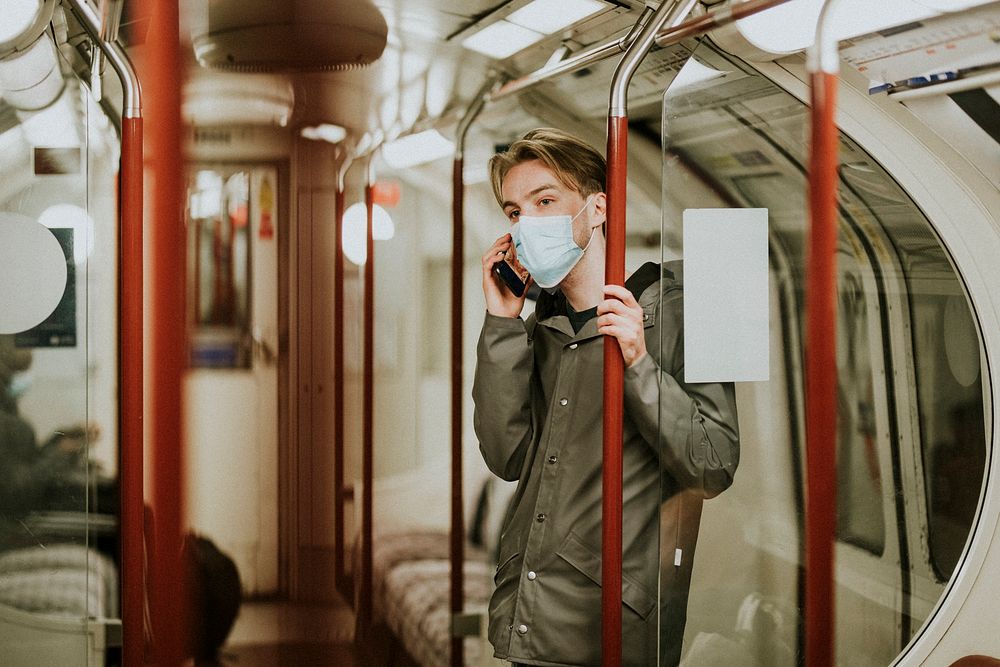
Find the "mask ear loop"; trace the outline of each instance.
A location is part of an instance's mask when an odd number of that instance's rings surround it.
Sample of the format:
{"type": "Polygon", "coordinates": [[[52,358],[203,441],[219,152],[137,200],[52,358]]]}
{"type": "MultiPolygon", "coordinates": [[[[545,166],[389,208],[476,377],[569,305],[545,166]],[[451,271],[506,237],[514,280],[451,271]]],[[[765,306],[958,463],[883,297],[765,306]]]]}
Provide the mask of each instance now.
{"type": "MultiPolygon", "coordinates": [[[[571,223],[584,212],[589,205],[593,198],[593,194],[587,198],[587,200],[583,208],[575,215],[571,221],[571,223]]],[[[591,234],[586,245],[583,249],[583,253],[585,253],[591,244],[595,234],[597,227],[593,226],[591,232],[591,234]]]]}

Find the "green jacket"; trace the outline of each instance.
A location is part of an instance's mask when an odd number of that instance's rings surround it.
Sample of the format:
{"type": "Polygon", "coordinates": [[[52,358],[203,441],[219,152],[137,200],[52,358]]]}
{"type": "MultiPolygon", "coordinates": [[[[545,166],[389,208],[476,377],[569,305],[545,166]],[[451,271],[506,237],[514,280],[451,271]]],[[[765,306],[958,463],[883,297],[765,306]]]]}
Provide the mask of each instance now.
{"type": "MultiPolygon", "coordinates": [[[[479,342],[474,388],[475,427],[486,464],[498,477],[519,483],[503,524],[494,592],[489,607],[489,636],[498,658],[535,665],[599,665],[601,650],[601,516],[602,476],[603,342],[593,318],[575,335],[567,316],[564,296],[543,293],[528,321],[487,315],[479,342]]],[[[643,266],[626,283],[643,308],[648,355],[624,372],[623,497],[623,665],[675,664],[679,659],[689,584],[702,499],[719,493],[731,485],[740,454],[733,384],[683,384],[683,311],[681,263],[643,266]],[[657,628],[663,636],[659,657],[657,653],[657,628]],[[662,569],[661,592],[657,596],[657,581],[662,569]]]]}

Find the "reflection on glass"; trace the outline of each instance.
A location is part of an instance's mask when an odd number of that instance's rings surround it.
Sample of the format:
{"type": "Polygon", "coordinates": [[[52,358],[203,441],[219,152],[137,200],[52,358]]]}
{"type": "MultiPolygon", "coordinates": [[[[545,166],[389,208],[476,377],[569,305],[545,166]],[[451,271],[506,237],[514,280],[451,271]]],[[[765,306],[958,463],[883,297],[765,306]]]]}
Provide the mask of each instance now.
{"type": "MultiPolygon", "coordinates": [[[[980,499],[986,454],[979,334],[962,282],[929,222],[887,173],[847,137],[842,137],[837,302],[838,422],[836,568],[836,652],[840,665],[884,665],[890,663],[928,618],[960,560],[980,499]]],[[[662,122],[665,168],[665,210],[681,199],[686,207],[761,207],[769,209],[771,273],[771,368],[770,381],[737,385],[742,457],[733,488],[705,503],[691,588],[681,664],[793,665],[801,662],[804,637],[801,630],[804,487],[803,365],[806,210],[807,110],[803,103],[737,61],[703,43],[694,58],[724,74],[665,96],[662,122]],[[696,177],[715,196],[693,204],[674,185],[696,177]]],[[[677,221],[664,220],[664,239],[681,239],[677,221]]],[[[661,537],[662,561],[669,563],[667,539],[661,537]]],[[[659,118],[645,121],[657,132],[659,118]]]]}
{"type": "MultiPolygon", "coordinates": [[[[117,547],[118,543],[116,277],[115,259],[117,138],[88,92],[75,79],[69,80],[58,104],[41,113],[17,115],[18,122],[0,128],[0,146],[4,154],[4,178],[0,180],[0,209],[50,232],[67,266],[65,289],[50,315],[39,324],[0,335],[0,637],[0,664],[82,664],[88,662],[82,618],[95,633],[104,633],[103,622],[118,615],[117,547]]],[[[90,657],[103,663],[103,648],[94,647],[90,657]]],[[[42,270],[47,270],[44,258],[32,256],[42,270]]],[[[0,113],[10,120],[16,117],[5,106],[0,113]]]]}

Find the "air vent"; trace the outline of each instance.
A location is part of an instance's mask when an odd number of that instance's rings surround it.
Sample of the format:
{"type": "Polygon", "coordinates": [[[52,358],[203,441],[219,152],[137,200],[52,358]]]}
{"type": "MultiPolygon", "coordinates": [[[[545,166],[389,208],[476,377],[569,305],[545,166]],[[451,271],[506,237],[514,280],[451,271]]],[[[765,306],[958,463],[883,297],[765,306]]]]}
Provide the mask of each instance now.
{"type": "Polygon", "coordinates": [[[272,0],[218,0],[201,4],[192,17],[192,41],[197,59],[204,67],[247,72],[287,72],[349,69],[368,65],[380,57],[386,45],[387,27],[384,17],[370,0],[295,0],[279,3],[272,0]]]}

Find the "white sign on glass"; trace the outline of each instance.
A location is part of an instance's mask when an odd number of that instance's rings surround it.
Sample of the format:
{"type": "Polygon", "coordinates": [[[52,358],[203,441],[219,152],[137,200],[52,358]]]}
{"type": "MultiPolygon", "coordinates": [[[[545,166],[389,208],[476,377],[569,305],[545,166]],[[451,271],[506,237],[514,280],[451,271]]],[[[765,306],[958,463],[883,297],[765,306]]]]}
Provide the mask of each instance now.
{"type": "Polygon", "coordinates": [[[767,381],[769,370],[768,210],[761,208],[736,209],[688,209],[683,212],[684,298],[685,382],[767,381]]]}

